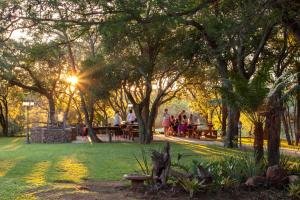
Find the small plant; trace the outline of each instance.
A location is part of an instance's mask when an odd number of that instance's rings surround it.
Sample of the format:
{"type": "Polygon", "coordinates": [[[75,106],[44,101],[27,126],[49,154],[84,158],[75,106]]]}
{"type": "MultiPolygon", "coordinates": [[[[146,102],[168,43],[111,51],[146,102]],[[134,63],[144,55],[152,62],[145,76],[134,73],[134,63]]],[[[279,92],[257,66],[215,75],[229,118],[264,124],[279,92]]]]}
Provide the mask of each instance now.
{"type": "Polygon", "coordinates": [[[242,176],[242,177],[247,179],[248,177],[257,176],[263,176],[265,172],[266,168],[267,165],[265,160],[264,159],[259,162],[261,163],[256,163],[255,156],[249,155],[244,156],[246,157],[241,158],[240,164],[239,164],[241,168],[242,176]]]}
{"type": "Polygon", "coordinates": [[[225,179],[224,177],[220,183],[223,189],[228,189],[233,188],[237,185],[239,181],[230,177],[225,177],[225,179]]]}
{"type": "Polygon", "coordinates": [[[149,175],[153,172],[151,172],[151,168],[152,168],[148,162],[145,150],[143,149],[141,149],[141,157],[142,155],[141,161],[135,154],[134,156],[141,170],[144,175],[149,175]]]}
{"type": "MultiPolygon", "coordinates": [[[[134,157],[137,162],[139,166],[141,171],[142,171],[143,175],[151,175],[153,177],[152,170],[151,171],[152,167],[152,166],[148,161],[146,152],[142,147],[141,152],[141,159],[139,159],[135,154],[134,157]]],[[[150,179],[146,181],[148,185],[152,185],[154,182],[153,178],[150,178],[152,179],[150,179]]]]}
{"type": "Polygon", "coordinates": [[[185,191],[189,193],[189,197],[192,198],[193,198],[193,197],[195,193],[195,192],[200,191],[206,187],[206,185],[204,185],[204,181],[200,181],[196,178],[191,179],[187,178],[179,178],[178,181],[178,183],[182,186],[185,191]]]}
{"type": "Polygon", "coordinates": [[[288,193],[289,197],[291,197],[293,199],[300,199],[300,183],[298,182],[299,183],[294,183],[289,185],[288,189],[288,193]]]}
{"type": "Polygon", "coordinates": [[[291,161],[291,157],[290,157],[286,155],[281,154],[280,156],[279,167],[286,171],[289,171],[290,170],[292,166],[291,163],[292,163],[291,161]]]}

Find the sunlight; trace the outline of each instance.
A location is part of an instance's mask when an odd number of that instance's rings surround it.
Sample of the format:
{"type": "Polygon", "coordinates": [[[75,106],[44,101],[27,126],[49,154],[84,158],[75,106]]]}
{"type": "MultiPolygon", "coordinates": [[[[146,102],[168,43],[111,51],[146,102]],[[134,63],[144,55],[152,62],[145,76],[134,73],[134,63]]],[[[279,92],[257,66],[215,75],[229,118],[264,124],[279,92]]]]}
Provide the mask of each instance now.
{"type": "Polygon", "coordinates": [[[16,161],[0,161],[0,177],[4,177],[10,169],[11,169],[16,165],[16,161]]]}
{"type": "Polygon", "coordinates": [[[88,170],[86,166],[80,162],[75,158],[73,157],[69,157],[71,158],[66,158],[59,163],[59,169],[62,173],[60,177],[58,178],[61,180],[65,180],[77,182],[81,180],[86,177],[87,177],[88,173],[88,170]]]}
{"type": "Polygon", "coordinates": [[[34,185],[39,186],[44,185],[46,182],[46,173],[48,170],[50,166],[50,162],[48,161],[43,161],[34,165],[32,172],[30,176],[26,177],[26,182],[34,185]]]}
{"type": "Polygon", "coordinates": [[[66,77],[68,78],[66,79],[68,83],[69,83],[73,86],[77,84],[78,82],[78,77],[76,76],[68,76],[70,77],[66,77]]]}

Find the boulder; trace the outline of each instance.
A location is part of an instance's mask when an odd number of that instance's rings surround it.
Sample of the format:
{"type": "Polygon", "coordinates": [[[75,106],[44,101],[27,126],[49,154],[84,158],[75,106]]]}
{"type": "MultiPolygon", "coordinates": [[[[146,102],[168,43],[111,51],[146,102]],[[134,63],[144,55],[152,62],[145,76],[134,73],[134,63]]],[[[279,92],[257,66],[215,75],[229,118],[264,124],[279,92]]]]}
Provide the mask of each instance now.
{"type": "Polygon", "coordinates": [[[289,184],[294,184],[292,183],[299,182],[300,181],[300,177],[296,175],[290,175],[289,177],[288,175],[289,184]]]}
{"type": "Polygon", "coordinates": [[[252,176],[254,177],[249,177],[245,183],[246,186],[252,187],[256,187],[264,185],[266,181],[266,178],[262,176],[252,176]]]}
{"type": "Polygon", "coordinates": [[[266,175],[267,182],[269,185],[280,186],[278,185],[283,185],[288,183],[288,179],[287,174],[284,170],[277,165],[272,166],[268,167],[266,175]]]}

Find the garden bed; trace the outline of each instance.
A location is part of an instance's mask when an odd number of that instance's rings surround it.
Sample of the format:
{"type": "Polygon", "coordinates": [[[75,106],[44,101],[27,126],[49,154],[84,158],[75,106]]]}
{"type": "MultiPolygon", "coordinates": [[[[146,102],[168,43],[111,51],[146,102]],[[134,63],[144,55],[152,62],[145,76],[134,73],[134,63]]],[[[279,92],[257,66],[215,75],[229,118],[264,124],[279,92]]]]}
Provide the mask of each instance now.
{"type": "MultiPolygon", "coordinates": [[[[37,197],[41,199],[52,199],[67,200],[80,199],[91,200],[100,199],[104,200],[119,199],[145,199],[168,200],[186,200],[190,199],[188,194],[181,190],[181,188],[169,186],[161,190],[157,191],[150,187],[145,187],[138,190],[132,190],[127,183],[115,181],[96,181],[88,180],[81,184],[62,183],[29,191],[24,197],[37,197]]],[[[216,192],[197,193],[193,199],[210,200],[225,200],[234,199],[253,200],[276,199],[290,199],[283,190],[273,189],[265,189],[267,188],[252,190],[248,190],[244,188],[236,188],[233,190],[216,192]]]]}

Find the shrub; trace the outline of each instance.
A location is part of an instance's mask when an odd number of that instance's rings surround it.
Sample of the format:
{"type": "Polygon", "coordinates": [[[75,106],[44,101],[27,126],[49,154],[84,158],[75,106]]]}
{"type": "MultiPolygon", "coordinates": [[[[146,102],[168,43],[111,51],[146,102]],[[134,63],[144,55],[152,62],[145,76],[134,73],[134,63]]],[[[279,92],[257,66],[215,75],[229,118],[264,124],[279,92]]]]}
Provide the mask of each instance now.
{"type": "Polygon", "coordinates": [[[288,193],[289,197],[291,197],[293,199],[300,199],[300,182],[298,182],[296,183],[290,184],[288,188],[288,193]]]}

